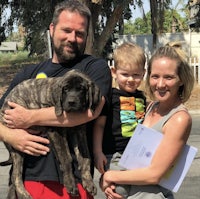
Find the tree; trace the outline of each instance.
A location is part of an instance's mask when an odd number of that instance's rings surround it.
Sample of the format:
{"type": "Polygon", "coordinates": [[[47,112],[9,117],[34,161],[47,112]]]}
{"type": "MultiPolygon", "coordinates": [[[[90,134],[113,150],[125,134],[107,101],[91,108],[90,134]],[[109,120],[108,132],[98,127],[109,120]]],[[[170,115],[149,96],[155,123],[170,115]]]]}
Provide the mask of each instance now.
{"type": "Polygon", "coordinates": [[[184,30],[188,29],[187,25],[186,24],[187,22],[185,21],[189,19],[182,20],[178,14],[178,9],[179,11],[178,6],[181,5],[182,5],[183,8],[180,10],[183,12],[187,15],[187,19],[189,14],[188,11],[189,11],[187,7],[188,0],[179,0],[174,6],[170,7],[171,13],[172,22],[171,23],[171,32],[176,32],[177,28],[179,30],[184,30]]]}
{"type": "MultiPolygon", "coordinates": [[[[39,54],[44,53],[45,41],[42,36],[48,28],[50,21],[52,17],[54,8],[56,4],[63,0],[56,0],[52,1],[46,0],[41,1],[39,0],[31,1],[33,0],[11,0],[7,1],[3,1],[1,6],[9,6],[11,11],[11,15],[5,23],[6,27],[12,28],[14,23],[21,25],[25,28],[26,34],[25,47],[31,49],[30,54],[36,53],[39,54]]],[[[134,3],[141,3],[140,0],[135,1],[131,0],[79,0],[84,3],[90,8],[92,15],[92,20],[90,23],[89,36],[88,38],[86,52],[97,55],[102,55],[103,50],[110,38],[115,28],[119,23],[120,19],[128,13],[129,7],[131,5],[134,3]]]]}
{"type": "Polygon", "coordinates": [[[157,42],[157,37],[158,21],[158,15],[157,11],[158,7],[157,0],[150,0],[150,4],[151,16],[151,22],[153,38],[153,47],[155,50],[157,42]]]}
{"type": "Polygon", "coordinates": [[[153,38],[153,48],[156,48],[157,40],[157,34],[163,33],[164,32],[165,12],[170,9],[171,10],[172,28],[172,32],[176,31],[173,27],[179,29],[178,27],[179,25],[181,30],[182,29],[186,27],[182,27],[184,22],[180,21],[178,17],[177,19],[177,12],[176,8],[177,8],[179,4],[184,4],[186,0],[179,0],[175,6],[175,9],[171,9],[170,7],[172,4],[172,0],[150,0],[151,21],[151,22],[153,38]]]}
{"type": "Polygon", "coordinates": [[[149,11],[145,16],[145,20],[142,18],[136,18],[134,22],[128,21],[126,24],[125,22],[125,27],[124,34],[150,34],[151,32],[151,14],[149,11]]]}
{"type": "Polygon", "coordinates": [[[122,1],[118,0],[108,1],[110,0],[105,1],[101,0],[98,1],[98,4],[94,4],[97,2],[94,0],[92,2],[92,4],[90,0],[90,6],[89,6],[92,12],[92,22],[90,28],[90,30],[94,30],[95,31],[90,31],[90,37],[89,35],[90,42],[87,46],[86,52],[97,55],[101,55],[105,46],[113,32],[117,24],[125,13],[124,11],[129,7],[129,5],[132,1],[133,0],[128,0],[122,1]],[[97,20],[100,16],[100,22],[102,23],[97,23],[96,24],[97,20]],[[95,41],[94,43],[94,39],[95,37],[95,41]]]}
{"type": "MultiPolygon", "coordinates": [[[[164,29],[164,14],[166,9],[169,8],[170,0],[150,0],[150,15],[151,13],[150,21],[148,21],[143,9],[143,0],[79,0],[84,3],[90,8],[92,15],[92,19],[90,23],[89,34],[86,47],[86,53],[95,54],[93,55],[102,56],[109,47],[113,37],[112,38],[113,33],[117,32],[121,34],[124,32],[124,20],[130,19],[131,13],[130,6],[134,6],[134,9],[137,4],[143,11],[143,23],[140,19],[137,22],[135,31],[139,30],[138,27],[143,27],[143,32],[147,31],[148,33],[151,29],[153,36],[153,46],[156,47],[157,34],[163,33],[164,29]],[[146,27],[142,25],[146,23],[146,27]]],[[[11,11],[11,15],[6,21],[3,26],[7,28],[7,31],[12,31],[13,23],[24,27],[26,34],[25,41],[25,45],[26,49],[30,49],[30,55],[35,53],[40,54],[47,51],[43,48],[47,47],[46,36],[46,31],[51,21],[52,16],[55,5],[62,0],[56,0],[52,1],[46,0],[41,1],[39,0],[31,1],[33,0],[1,0],[1,4],[2,8],[9,7],[11,11]]],[[[128,28],[131,28],[130,23],[128,28]]]]}
{"type": "Polygon", "coordinates": [[[159,34],[163,32],[163,28],[164,14],[164,10],[167,9],[171,1],[169,0],[150,0],[150,4],[151,18],[151,22],[153,38],[153,48],[155,49],[157,45],[157,34],[159,34]]]}
{"type": "MultiPolygon", "coordinates": [[[[188,27],[187,22],[188,18],[186,16],[182,16],[175,10],[171,10],[169,9],[164,11],[164,20],[162,26],[162,32],[160,30],[160,33],[164,33],[180,32],[188,30],[188,27]],[[174,19],[175,18],[177,22],[175,27],[173,26],[173,22],[172,22],[174,19]]],[[[145,22],[142,18],[136,18],[134,22],[129,21],[126,23],[125,24],[125,29],[124,33],[127,34],[150,34],[151,32],[151,13],[149,12],[147,13],[146,14],[146,18],[145,22]]]]}
{"type": "MultiPolygon", "coordinates": [[[[0,4],[0,44],[1,46],[1,42],[5,40],[6,39],[5,32],[5,28],[6,27],[2,26],[3,16],[4,18],[3,13],[4,8],[2,4],[0,4]]],[[[2,3],[6,4],[9,2],[6,0],[2,0],[2,3]]]]}
{"type": "Polygon", "coordinates": [[[195,1],[189,0],[188,5],[189,10],[188,14],[189,18],[189,22],[190,30],[193,31],[200,32],[200,2],[199,0],[195,1]]]}

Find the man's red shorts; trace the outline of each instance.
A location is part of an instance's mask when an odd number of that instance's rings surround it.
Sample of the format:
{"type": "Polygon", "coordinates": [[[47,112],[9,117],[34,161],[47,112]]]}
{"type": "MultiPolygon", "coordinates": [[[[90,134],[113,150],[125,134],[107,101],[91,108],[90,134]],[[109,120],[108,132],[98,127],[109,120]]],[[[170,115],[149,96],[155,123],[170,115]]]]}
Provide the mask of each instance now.
{"type": "Polygon", "coordinates": [[[92,196],[83,188],[81,184],[77,184],[77,185],[79,192],[79,196],[72,196],[68,194],[65,187],[61,184],[57,182],[51,181],[44,181],[40,182],[30,181],[26,181],[25,180],[24,185],[26,189],[34,199],[93,199],[93,196],[92,196]]]}

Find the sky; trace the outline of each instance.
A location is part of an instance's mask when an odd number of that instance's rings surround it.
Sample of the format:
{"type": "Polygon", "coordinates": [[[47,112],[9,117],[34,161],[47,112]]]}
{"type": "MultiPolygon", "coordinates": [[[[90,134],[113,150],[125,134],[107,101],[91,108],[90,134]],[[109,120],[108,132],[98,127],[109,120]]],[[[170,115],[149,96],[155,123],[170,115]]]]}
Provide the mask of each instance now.
{"type": "MultiPolygon", "coordinates": [[[[142,17],[142,13],[141,8],[137,7],[135,8],[137,9],[132,9],[133,14],[132,19],[133,21],[137,18],[139,17],[140,18],[142,17]]],[[[144,5],[143,5],[145,13],[149,12],[150,10],[150,6],[149,1],[151,0],[145,0],[144,3],[144,5]]],[[[180,0],[171,0],[172,2],[172,6],[170,7],[175,8],[176,6],[176,9],[179,9],[183,7],[181,4],[178,4],[178,7],[177,4],[179,1],[180,0]]],[[[182,3],[187,4],[188,2],[188,0],[182,0],[182,3]]]]}
{"type": "MultiPolygon", "coordinates": [[[[142,12],[141,7],[140,9],[137,5],[135,10],[134,8],[133,11],[133,21],[135,18],[142,17],[142,12]]],[[[143,5],[145,13],[149,12],[150,8],[150,6],[149,1],[144,1],[144,5],[143,5]]]]}

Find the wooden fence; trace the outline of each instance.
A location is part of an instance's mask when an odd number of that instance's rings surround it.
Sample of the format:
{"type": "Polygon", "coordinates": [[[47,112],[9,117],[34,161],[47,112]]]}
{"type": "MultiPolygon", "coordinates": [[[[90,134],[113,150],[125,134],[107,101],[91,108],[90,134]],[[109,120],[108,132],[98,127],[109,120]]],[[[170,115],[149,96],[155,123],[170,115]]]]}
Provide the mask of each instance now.
{"type": "Polygon", "coordinates": [[[189,64],[192,68],[196,82],[197,82],[199,86],[200,84],[200,58],[190,58],[189,60],[189,64]]]}

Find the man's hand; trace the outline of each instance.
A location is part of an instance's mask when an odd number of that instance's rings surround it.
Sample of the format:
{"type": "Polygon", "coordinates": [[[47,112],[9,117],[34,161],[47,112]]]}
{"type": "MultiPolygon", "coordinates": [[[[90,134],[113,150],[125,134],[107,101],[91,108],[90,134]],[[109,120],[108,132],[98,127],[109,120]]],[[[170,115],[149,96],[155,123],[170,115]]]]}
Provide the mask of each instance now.
{"type": "Polygon", "coordinates": [[[21,128],[26,129],[30,127],[32,125],[30,124],[31,118],[31,110],[24,108],[24,107],[17,104],[13,102],[8,102],[8,105],[12,108],[10,109],[5,110],[4,115],[4,121],[7,125],[7,127],[12,128],[21,128]]]}
{"type": "Polygon", "coordinates": [[[7,131],[4,135],[4,137],[3,141],[4,141],[9,144],[17,150],[18,150],[24,153],[35,156],[44,155],[45,155],[49,152],[49,148],[46,146],[45,145],[49,144],[49,140],[45,138],[35,135],[30,134],[28,131],[21,129],[7,129],[7,131]]]}

